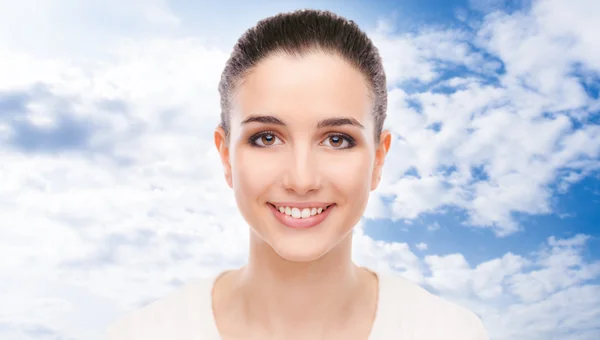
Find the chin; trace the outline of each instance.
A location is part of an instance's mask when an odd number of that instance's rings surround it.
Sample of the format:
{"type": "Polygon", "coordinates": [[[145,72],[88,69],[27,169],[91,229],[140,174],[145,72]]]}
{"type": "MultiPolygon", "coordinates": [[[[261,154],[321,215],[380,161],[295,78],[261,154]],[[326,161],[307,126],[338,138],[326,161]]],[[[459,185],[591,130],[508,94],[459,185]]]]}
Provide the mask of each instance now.
{"type": "Polygon", "coordinates": [[[318,242],[303,241],[301,242],[298,240],[294,241],[290,240],[286,241],[280,240],[277,242],[269,242],[274,251],[282,258],[291,262],[311,262],[319,259],[330,251],[333,247],[333,245],[325,244],[318,242]]]}

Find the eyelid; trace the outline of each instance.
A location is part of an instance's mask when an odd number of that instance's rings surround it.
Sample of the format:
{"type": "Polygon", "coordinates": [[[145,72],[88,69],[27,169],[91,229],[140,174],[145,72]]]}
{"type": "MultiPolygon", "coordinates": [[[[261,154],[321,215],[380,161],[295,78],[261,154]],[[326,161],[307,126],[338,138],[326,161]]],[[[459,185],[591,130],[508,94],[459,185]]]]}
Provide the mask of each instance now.
{"type": "Polygon", "coordinates": [[[344,133],[336,132],[330,132],[326,134],[326,135],[319,144],[323,144],[323,142],[329,138],[334,137],[339,137],[344,139],[348,142],[349,146],[341,148],[332,148],[335,150],[342,150],[349,149],[353,147],[357,144],[355,139],[349,135],[344,133]]]}
{"type": "Polygon", "coordinates": [[[266,135],[272,135],[277,139],[278,139],[282,142],[281,144],[285,144],[285,143],[281,137],[275,131],[269,130],[264,130],[256,133],[250,136],[247,141],[252,147],[263,148],[268,148],[276,146],[280,144],[273,145],[269,145],[263,146],[255,144],[257,140],[266,135]]]}
{"type": "MultiPolygon", "coordinates": [[[[247,139],[247,143],[253,147],[262,148],[269,148],[274,147],[278,145],[285,144],[283,138],[276,132],[272,130],[264,130],[253,134],[247,139]],[[256,144],[259,139],[266,135],[273,135],[275,138],[280,140],[282,142],[280,144],[270,145],[261,146],[256,144]]],[[[338,137],[344,139],[349,145],[345,147],[330,147],[334,150],[343,150],[352,148],[357,145],[356,139],[349,135],[345,133],[331,131],[325,134],[325,137],[320,140],[319,145],[323,145],[324,142],[329,138],[334,137],[338,137]]]]}
{"type": "Polygon", "coordinates": [[[266,135],[272,135],[277,137],[281,139],[278,134],[278,133],[272,130],[262,130],[260,131],[255,133],[251,135],[248,139],[253,139],[266,135]]]}

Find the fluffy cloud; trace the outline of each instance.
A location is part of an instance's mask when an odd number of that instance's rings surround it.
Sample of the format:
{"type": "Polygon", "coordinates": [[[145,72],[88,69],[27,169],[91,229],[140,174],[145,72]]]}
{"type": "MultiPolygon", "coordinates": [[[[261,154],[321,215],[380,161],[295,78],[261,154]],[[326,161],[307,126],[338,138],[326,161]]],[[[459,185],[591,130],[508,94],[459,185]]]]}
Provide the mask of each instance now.
{"type": "Polygon", "coordinates": [[[104,1],[92,0],[83,2],[75,0],[25,0],[16,2],[2,0],[0,4],[0,49],[6,48],[30,51],[44,57],[74,59],[106,52],[107,48],[117,39],[139,39],[151,33],[156,36],[168,36],[177,32],[180,26],[180,19],[172,11],[165,0],[132,0],[125,2],[113,0],[104,1]]]}
{"type": "Polygon", "coordinates": [[[379,194],[393,201],[391,213],[393,219],[411,218],[449,206],[459,207],[468,212],[470,224],[491,227],[500,236],[517,232],[520,227],[513,217],[514,213],[541,214],[551,213],[550,199],[554,193],[552,187],[557,184],[563,190],[582,176],[598,170],[600,150],[600,127],[591,120],[592,115],[598,115],[599,103],[598,96],[588,92],[586,87],[592,79],[599,79],[600,44],[589,38],[590,28],[599,26],[590,18],[587,1],[578,1],[567,7],[560,1],[541,1],[535,3],[531,11],[513,13],[493,12],[476,25],[476,31],[425,32],[416,36],[389,37],[385,32],[374,35],[383,55],[391,82],[396,87],[390,93],[390,112],[388,126],[397,136],[389,166],[386,170],[386,182],[379,194]],[[456,77],[457,68],[467,77],[456,77]]]}
{"type": "MultiPolygon", "coordinates": [[[[179,20],[163,1],[131,2],[116,13],[115,1],[101,7],[123,21],[135,23],[124,41],[92,20],[101,3],[90,2],[83,5],[62,1],[36,2],[38,29],[15,20],[32,2],[0,3],[0,32],[16,31],[20,34],[0,36],[0,258],[0,336],[13,339],[98,339],[105,326],[121,314],[161,296],[194,276],[204,276],[244,263],[247,247],[247,228],[223,179],[211,138],[219,113],[216,85],[228,52],[205,44],[203,38],[163,37],[164,32],[176,32],[179,20]],[[68,59],[62,54],[74,45],[83,50],[68,59]],[[55,50],[45,53],[54,36],[62,37],[55,50]],[[80,33],[61,35],[89,20],[80,33]],[[148,29],[154,38],[141,37],[148,29]]],[[[537,3],[530,13],[491,14],[473,31],[427,31],[400,37],[380,32],[372,33],[385,58],[391,84],[389,126],[396,136],[382,185],[369,206],[368,218],[410,219],[451,206],[466,210],[471,224],[492,228],[500,236],[520,229],[512,214],[516,212],[535,214],[551,212],[552,184],[561,184],[564,188],[598,169],[599,129],[587,120],[599,102],[580,86],[581,74],[591,77],[600,70],[598,44],[580,20],[595,25],[582,1],[564,8],[558,0],[537,3]]],[[[414,247],[429,254],[422,259],[407,243],[372,240],[360,224],[355,230],[354,259],[382,272],[398,273],[478,312],[496,339],[565,339],[575,330],[579,339],[592,339],[596,326],[590,321],[600,315],[599,287],[591,282],[600,276],[600,264],[586,260],[583,253],[589,239],[583,235],[565,239],[551,238],[533,255],[508,254],[474,265],[461,254],[439,254],[424,242],[414,247]]],[[[436,222],[429,229],[440,229],[436,222]]]]}
{"type": "Polygon", "coordinates": [[[416,248],[420,250],[426,250],[428,249],[428,245],[425,243],[421,242],[416,245],[416,248]]]}

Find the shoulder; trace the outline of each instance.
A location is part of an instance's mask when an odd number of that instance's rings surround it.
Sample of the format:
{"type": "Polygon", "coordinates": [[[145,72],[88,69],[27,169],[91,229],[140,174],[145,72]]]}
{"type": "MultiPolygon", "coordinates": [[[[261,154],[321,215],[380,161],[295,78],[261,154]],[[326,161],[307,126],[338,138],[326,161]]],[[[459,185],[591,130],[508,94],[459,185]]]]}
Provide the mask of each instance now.
{"type": "Polygon", "coordinates": [[[480,318],[471,310],[433,294],[422,287],[408,280],[401,277],[387,275],[381,277],[382,290],[386,296],[381,296],[381,302],[387,310],[382,312],[385,317],[389,319],[389,324],[396,324],[399,330],[416,339],[473,340],[489,340],[488,335],[480,318]]]}
{"type": "Polygon", "coordinates": [[[193,280],[181,288],[163,298],[135,311],[131,312],[115,322],[108,328],[105,339],[110,340],[143,340],[166,339],[187,339],[198,332],[194,329],[206,322],[208,326],[212,321],[212,312],[210,294],[212,287],[212,278],[202,278],[193,280]]]}

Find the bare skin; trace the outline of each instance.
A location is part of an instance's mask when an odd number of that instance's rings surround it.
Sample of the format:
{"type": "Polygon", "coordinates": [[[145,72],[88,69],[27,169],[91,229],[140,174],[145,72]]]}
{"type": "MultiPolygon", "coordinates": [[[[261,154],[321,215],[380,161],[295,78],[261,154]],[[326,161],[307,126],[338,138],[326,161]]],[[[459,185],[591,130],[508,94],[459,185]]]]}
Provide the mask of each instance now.
{"type": "MultiPolygon", "coordinates": [[[[350,339],[363,340],[368,338],[374,321],[378,295],[377,278],[374,274],[362,268],[355,266],[342,270],[333,263],[312,263],[299,268],[289,275],[269,270],[263,274],[270,277],[266,281],[247,267],[226,273],[218,280],[213,292],[214,310],[218,328],[224,340],[237,339],[350,339]],[[331,268],[331,272],[322,270],[327,266],[331,268]],[[319,319],[317,315],[322,315],[324,319],[319,319]],[[329,275],[320,275],[325,271],[329,275]]],[[[283,265],[290,271],[290,266],[283,265]]]]}
{"type": "Polygon", "coordinates": [[[377,143],[372,112],[372,97],[366,80],[360,72],[337,56],[316,51],[301,58],[279,55],[268,57],[253,68],[236,90],[229,139],[220,127],[215,132],[215,143],[221,155],[226,181],[233,190],[241,213],[250,226],[250,251],[248,265],[225,273],[216,281],[213,291],[213,310],[216,324],[223,339],[367,339],[371,331],[378,303],[378,279],[375,274],[354,264],[352,260],[352,229],[359,221],[366,207],[369,193],[378,186],[382,167],[391,142],[390,132],[383,131],[377,143]],[[330,213],[318,226],[300,230],[286,226],[276,219],[268,205],[274,202],[325,202],[334,204],[330,213]],[[358,123],[322,126],[321,121],[340,118],[358,123]],[[247,123],[248,118],[258,116],[276,117],[279,123],[264,119],[247,123]],[[270,136],[253,137],[266,131],[270,136]]]}

